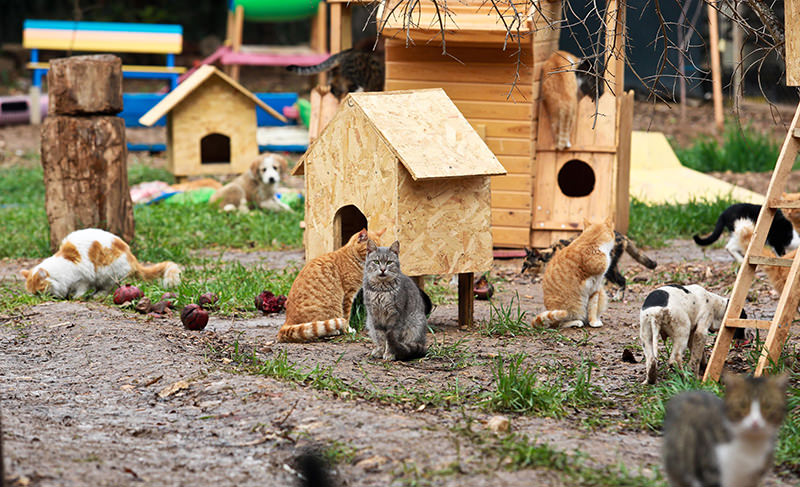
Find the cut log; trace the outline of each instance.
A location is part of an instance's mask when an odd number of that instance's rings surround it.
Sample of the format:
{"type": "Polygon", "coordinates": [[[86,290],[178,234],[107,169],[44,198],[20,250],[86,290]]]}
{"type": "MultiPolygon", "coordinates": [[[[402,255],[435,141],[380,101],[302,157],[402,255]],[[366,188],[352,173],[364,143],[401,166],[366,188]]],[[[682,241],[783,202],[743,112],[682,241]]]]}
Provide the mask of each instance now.
{"type": "Polygon", "coordinates": [[[41,157],[44,175],[46,212],[50,226],[50,246],[54,251],[65,236],[74,230],[91,227],[104,229],[117,235],[127,242],[131,242],[134,235],[134,225],[132,205],[128,187],[124,120],[118,117],[109,116],[74,117],[69,116],[51,115],[46,118],[42,127],[41,157]]]}
{"type": "Polygon", "coordinates": [[[105,54],[101,55],[74,56],[67,58],[61,58],[50,61],[50,69],[47,76],[49,99],[49,114],[62,115],[93,115],[98,114],[113,115],[123,110],[122,87],[122,65],[119,57],[105,54]]]}

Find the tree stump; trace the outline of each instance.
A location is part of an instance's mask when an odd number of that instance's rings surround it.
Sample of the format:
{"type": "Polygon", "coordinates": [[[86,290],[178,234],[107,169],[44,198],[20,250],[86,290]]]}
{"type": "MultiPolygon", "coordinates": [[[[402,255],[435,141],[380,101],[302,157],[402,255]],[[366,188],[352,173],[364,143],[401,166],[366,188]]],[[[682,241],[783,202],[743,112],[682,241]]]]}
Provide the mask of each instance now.
{"type": "Polygon", "coordinates": [[[50,243],[53,250],[58,247],[62,239],[72,231],[84,228],[99,228],[110,231],[129,243],[134,237],[133,205],[130,197],[127,176],[127,153],[124,122],[121,118],[104,114],[86,115],[89,108],[115,113],[121,110],[121,76],[116,79],[118,90],[108,86],[109,78],[101,73],[113,73],[115,64],[119,69],[119,59],[113,56],[79,56],[54,61],[51,65],[60,67],[48,73],[50,96],[49,114],[42,127],[41,158],[44,175],[46,212],[50,226],[50,243]],[[120,95],[119,103],[113,99],[118,91],[120,95]],[[76,73],[84,73],[82,82],[76,73]]]}
{"type": "Polygon", "coordinates": [[[48,73],[49,113],[61,115],[115,115],[123,110],[122,92],[122,69],[121,61],[117,56],[107,55],[92,55],[55,59],[50,62],[50,69],[48,73]]]}

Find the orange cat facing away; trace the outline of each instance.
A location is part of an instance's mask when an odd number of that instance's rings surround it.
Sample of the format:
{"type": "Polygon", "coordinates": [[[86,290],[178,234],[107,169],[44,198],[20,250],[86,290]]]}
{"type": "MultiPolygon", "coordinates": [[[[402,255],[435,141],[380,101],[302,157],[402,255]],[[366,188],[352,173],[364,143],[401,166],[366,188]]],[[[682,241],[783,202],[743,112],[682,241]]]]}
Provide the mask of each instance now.
{"type": "Polygon", "coordinates": [[[536,316],[530,325],[537,327],[544,326],[580,327],[587,323],[594,328],[602,326],[600,316],[607,306],[607,298],[603,284],[603,277],[610,264],[610,255],[615,239],[613,224],[610,217],[604,223],[592,224],[584,219],[584,231],[566,247],[555,254],[550,263],[545,269],[542,285],[546,311],[536,316]]]}
{"type": "Polygon", "coordinates": [[[348,322],[353,299],[362,284],[364,263],[367,253],[367,243],[370,239],[379,244],[379,237],[386,231],[370,232],[364,229],[354,234],[344,246],[337,250],[317,257],[306,264],[293,283],[286,301],[286,320],[278,333],[278,342],[304,342],[331,335],[341,334],[343,330],[349,331],[348,322]]]}
{"type": "Polygon", "coordinates": [[[572,145],[570,140],[577,115],[579,99],[585,94],[595,97],[596,82],[589,71],[590,64],[588,60],[583,60],[566,51],[558,50],[549,56],[542,67],[541,98],[550,120],[552,137],[557,150],[569,149],[572,145]]]}

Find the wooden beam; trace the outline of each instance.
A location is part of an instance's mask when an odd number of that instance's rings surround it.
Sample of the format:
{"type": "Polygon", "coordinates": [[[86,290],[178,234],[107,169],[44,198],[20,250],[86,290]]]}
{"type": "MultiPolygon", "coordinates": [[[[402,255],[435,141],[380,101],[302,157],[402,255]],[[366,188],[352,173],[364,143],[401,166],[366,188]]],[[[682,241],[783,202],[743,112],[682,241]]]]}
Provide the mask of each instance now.
{"type": "Polygon", "coordinates": [[[771,321],[764,320],[746,319],[731,319],[726,324],[727,327],[740,328],[748,328],[765,329],[769,329],[771,325],[771,321]]]}
{"type": "MultiPolygon", "coordinates": [[[[234,33],[233,37],[231,40],[231,48],[233,52],[239,52],[241,49],[243,33],[244,10],[242,5],[238,5],[235,10],[234,15],[233,29],[234,33]]],[[[238,65],[233,65],[230,71],[230,75],[235,81],[239,82],[240,66],[238,65]]]]}
{"type": "Polygon", "coordinates": [[[708,4],[707,11],[709,22],[710,52],[712,75],[712,86],[714,113],[715,122],[717,129],[722,130],[724,125],[722,91],[721,66],[719,48],[719,40],[718,11],[710,4],[708,4]]]}
{"type": "Polygon", "coordinates": [[[785,40],[785,57],[787,86],[800,86],[800,0],[784,0],[785,20],[786,31],[785,40]]]}
{"type": "Polygon", "coordinates": [[[473,323],[474,301],[474,273],[460,273],[458,276],[458,322],[460,327],[464,328],[471,327],[473,323]]]}
{"type": "Polygon", "coordinates": [[[780,267],[792,267],[793,259],[783,258],[770,257],[755,255],[750,255],[748,261],[749,263],[758,265],[762,265],[780,267]]]}

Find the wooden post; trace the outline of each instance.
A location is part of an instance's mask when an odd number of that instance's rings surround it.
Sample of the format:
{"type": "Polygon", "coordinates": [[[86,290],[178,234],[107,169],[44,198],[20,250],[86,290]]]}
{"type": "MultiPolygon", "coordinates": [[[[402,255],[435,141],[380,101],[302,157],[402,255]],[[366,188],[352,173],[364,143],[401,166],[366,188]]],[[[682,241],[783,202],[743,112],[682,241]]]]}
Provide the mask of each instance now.
{"type": "Polygon", "coordinates": [[[458,276],[458,323],[461,328],[471,327],[473,323],[474,299],[474,273],[460,273],[458,276]]]}
{"type": "Polygon", "coordinates": [[[122,83],[121,60],[115,56],[101,55],[97,56],[82,56],[53,60],[48,75],[49,97],[49,114],[42,127],[41,156],[45,188],[45,203],[50,229],[51,248],[55,250],[66,235],[75,230],[91,227],[106,229],[130,243],[134,235],[134,220],[127,178],[127,156],[124,121],[114,115],[122,110],[122,83]]]}
{"type": "Polygon", "coordinates": [[[710,4],[707,7],[707,13],[709,21],[710,52],[712,75],[712,81],[714,116],[716,126],[719,130],[723,129],[724,123],[722,100],[721,65],[719,50],[719,34],[717,10],[710,4]]]}
{"type": "Polygon", "coordinates": [[[625,0],[608,0],[605,19],[606,32],[605,41],[606,68],[604,77],[606,86],[612,88],[615,96],[620,97],[624,92],[625,45],[624,43],[625,19],[625,0]]]}
{"type": "Polygon", "coordinates": [[[788,86],[800,86],[800,0],[784,0],[786,34],[785,37],[785,51],[786,77],[788,86]]]}
{"type": "MultiPolygon", "coordinates": [[[[327,51],[328,34],[327,23],[327,2],[319,2],[317,13],[311,23],[311,36],[310,43],[312,50],[318,53],[323,53],[327,51]]],[[[326,74],[324,72],[317,74],[317,81],[318,85],[324,85],[326,80],[326,74]]]]}
{"type": "Polygon", "coordinates": [[[35,86],[31,86],[29,93],[30,124],[35,126],[41,124],[41,92],[40,87],[35,86]]]}
{"type": "MultiPolygon", "coordinates": [[[[732,28],[733,61],[734,67],[732,77],[732,91],[734,110],[738,117],[740,106],[743,93],[742,84],[744,69],[742,65],[742,50],[744,43],[744,34],[743,30],[736,22],[732,22],[731,28],[732,28]]],[[[737,15],[744,15],[744,4],[741,3],[735,6],[737,15]]]]}
{"type": "MultiPolygon", "coordinates": [[[[234,52],[239,52],[242,45],[244,13],[243,5],[237,5],[235,11],[233,25],[233,30],[234,34],[232,39],[231,50],[234,52]]],[[[235,81],[239,82],[240,67],[237,63],[231,67],[230,75],[235,81]]]]}

